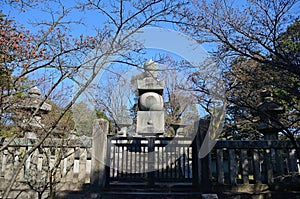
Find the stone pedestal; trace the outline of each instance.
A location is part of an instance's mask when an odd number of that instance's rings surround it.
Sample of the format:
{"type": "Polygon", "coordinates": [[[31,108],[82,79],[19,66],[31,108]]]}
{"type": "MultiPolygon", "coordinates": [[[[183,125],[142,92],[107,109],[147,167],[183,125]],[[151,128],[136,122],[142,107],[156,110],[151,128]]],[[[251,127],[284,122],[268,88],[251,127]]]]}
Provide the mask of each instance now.
{"type": "Polygon", "coordinates": [[[163,134],[164,130],[164,112],[162,111],[138,111],[137,118],[138,116],[137,125],[137,133],[140,135],[145,135],[154,136],[158,134],[163,134]]]}

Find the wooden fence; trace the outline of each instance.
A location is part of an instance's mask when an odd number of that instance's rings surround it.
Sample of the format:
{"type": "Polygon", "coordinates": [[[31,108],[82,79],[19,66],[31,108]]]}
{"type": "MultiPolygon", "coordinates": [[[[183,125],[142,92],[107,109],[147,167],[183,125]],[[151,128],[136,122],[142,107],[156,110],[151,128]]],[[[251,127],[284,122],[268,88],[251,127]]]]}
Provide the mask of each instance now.
{"type": "Polygon", "coordinates": [[[157,182],[192,182],[193,176],[193,169],[192,156],[192,141],[185,138],[159,138],[152,137],[146,138],[138,137],[134,138],[118,137],[112,137],[108,139],[108,161],[109,169],[108,174],[110,182],[115,181],[148,182],[149,184],[157,182]]]}

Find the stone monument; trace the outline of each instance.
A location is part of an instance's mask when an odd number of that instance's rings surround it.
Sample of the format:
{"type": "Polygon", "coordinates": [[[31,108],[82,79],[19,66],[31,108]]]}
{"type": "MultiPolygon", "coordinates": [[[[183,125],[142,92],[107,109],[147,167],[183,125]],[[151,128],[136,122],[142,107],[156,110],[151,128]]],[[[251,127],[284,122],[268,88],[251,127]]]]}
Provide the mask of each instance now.
{"type": "Polygon", "coordinates": [[[258,105],[257,109],[258,109],[260,120],[260,122],[258,126],[258,130],[264,135],[264,139],[267,140],[277,140],[278,138],[278,133],[281,129],[282,128],[278,125],[279,115],[285,112],[284,107],[281,105],[273,101],[272,93],[267,90],[265,90],[261,92],[261,96],[263,99],[262,103],[258,105]]]}
{"type": "Polygon", "coordinates": [[[164,81],[158,81],[158,64],[150,60],[149,62],[145,63],[144,68],[144,78],[141,80],[137,80],[138,92],[139,99],[138,100],[137,124],[136,131],[138,135],[147,136],[156,136],[164,133],[164,105],[162,96],[164,87],[164,81]]]}
{"type": "Polygon", "coordinates": [[[21,125],[24,128],[25,132],[25,137],[31,139],[36,139],[37,137],[36,132],[44,127],[44,123],[43,125],[41,121],[42,117],[41,118],[42,114],[46,114],[51,111],[52,107],[51,105],[45,102],[41,99],[41,91],[36,87],[32,87],[28,92],[28,97],[23,100],[18,106],[19,109],[22,110],[22,114],[21,125]]]}

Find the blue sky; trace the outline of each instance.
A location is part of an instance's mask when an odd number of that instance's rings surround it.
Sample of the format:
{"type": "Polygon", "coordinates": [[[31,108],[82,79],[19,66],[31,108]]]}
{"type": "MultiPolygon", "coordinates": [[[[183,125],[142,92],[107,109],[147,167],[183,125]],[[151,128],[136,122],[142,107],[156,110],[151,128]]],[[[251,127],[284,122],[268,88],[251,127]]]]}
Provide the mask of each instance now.
{"type": "MultiPolygon", "coordinates": [[[[148,60],[154,57],[156,53],[167,53],[175,59],[175,60],[184,59],[196,66],[201,66],[201,62],[208,57],[207,52],[194,40],[178,32],[170,30],[164,29],[160,31],[154,28],[152,28],[141,31],[135,35],[139,41],[144,41],[144,46],[148,49],[146,55],[143,56],[148,60]]],[[[23,25],[32,32],[35,33],[38,31],[37,27],[32,24],[32,22],[42,22],[51,19],[52,15],[48,13],[49,9],[54,8],[53,15],[56,19],[59,15],[55,11],[55,5],[50,5],[47,3],[40,5],[41,9],[29,9],[24,12],[19,11],[8,5],[2,8],[3,12],[13,19],[17,22],[23,25]],[[47,11],[46,13],[40,10],[43,9],[47,11]]],[[[87,14],[77,11],[72,11],[64,21],[74,21],[83,20],[83,25],[74,24],[70,26],[71,28],[69,33],[76,37],[82,34],[85,35],[91,35],[95,34],[95,27],[102,27],[106,20],[104,16],[96,12],[87,14]]],[[[66,10],[74,5],[74,1],[64,1],[66,10]]],[[[38,76],[43,74],[44,70],[36,74],[38,76]]],[[[212,46],[207,45],[206,47],[210,50],[212,46]]],[[[172,26],[166,26],[169,28],[172,26]]]]}
{"type": "MultiPolygon", "coordinates": [[[[47,2],[40,4],[38,8],[28,8],[24,11],[20,11],[19,9],[15,9],[12,5],[7,4],[3,6],[1,10],[9,17],[14,19],[17,23],[24,25],[25,27],[35,33],[38,29],[32,23],[40,22],[48,20],[52,18],[52,14],[56,18],[60,15],[57,13],[62,11],[57,4],[51,2],[47,2]],[[51,15],[48,11],[53,10],[53,12],[51,15]]],[[[74,9],[72,10],[63,21],[67,22],[68,21],[78,21],[82,20],[83,25],[74,24],[70,26],[71,28],[70,32],[75,36],[84,35],[91,35],[95,34],[94,28],[105,22],[105,18],[97,13],[96,12],[92,13],[89,10],[89,14],[84,13],[74,9]]],[[[75,5],[74,1],[70,1],[68,0],[63,2],[65,10],[67,10],[75,5]]]]}
{"type": "MultiPolygon", "coordinates": [[[[52,5],[53,3],[47,2],[43,4],[39,4],[39,9],[34,9],[28,8],[25,12],[19,11],[21,10],[15,9],[10,5],[4,5],[1,10],[9,17],[13,18],[15,21],[21,25],[24,25],[26,29],[28,29],[34,33],[38,32],[38,28],[32,24],[38,22],[36,23],[42,22],[48,20],[52,18],[51,14],[49,14],[49,10],[52,9],[54,13],[57,5],[52,5]],[[41,10],[47,10],[45,11],[41,10]]],[[[80,36],[81,34],[86,35],[93,35],[96,33],[95,28],[98,27],[102,28],[107,18],[104,16],[94,11],[94,12],[89,11],[89,15],[85,12],[79,12],[78,10],[74,10],[69,13],[67,17],[63,21],[67,22],[68,21],[79,21],[81,20],[83,24],[73,24],[69,26],[70,28],[69,33],[76,37],[80,36]]],[[[165,36],[156,35],[153,37],[150,32],[149,34],[144,36],[149,36],[152,38],[156,38],[151,42],[156,42],[157,45],[161,42],[170,42],[166,45],[171,46],[176,46],[176,43],[181,42],[169,37],[169,35],[165,36]]],[[[74,1],[63,1],[66,10],[74,5],[74,1]]],[[[201,46],[207,50],[211,50],[215,47],[208,44],[201,46]]],[[[167,27],[169,30],[172,26],[164,24],[163,27],[167,27]]],[[[59,16],[56,12],[52,15],[57,18],[59,16]]],[[[62,10],[58,9],[59,13],[62,10]]]]}

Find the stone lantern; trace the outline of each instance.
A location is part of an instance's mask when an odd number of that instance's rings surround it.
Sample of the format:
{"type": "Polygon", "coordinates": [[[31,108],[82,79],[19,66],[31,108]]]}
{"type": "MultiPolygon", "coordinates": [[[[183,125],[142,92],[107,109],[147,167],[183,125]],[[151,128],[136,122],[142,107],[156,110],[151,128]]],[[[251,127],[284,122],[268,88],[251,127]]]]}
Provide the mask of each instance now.
{"type": "Polygon", "coordinates": [[[272,93],[268,90],[264,90],[263,92],[262,90],[261,96],[263,99],[262,103],[257,107],[259,116],[260,118],[260,122],[258,126],[258,130],[264,135],[264,139],[267,140],[274,140],[278,139],[278,133],[281,129],[281,128],[278,124],[279,115],[285,112],[284,107],[281,105],[273,101],[272,93]]]}
{"type": "Polygon", "coordinates": [[[173,129],[174,129],[175,135],[175,136],[180,137],[184,137],[185,133],[185,129],[184,128],[189,125],[185,124],[177,123],[172,123],[170,124],[173,129]]]}
{"type": "Polygon", "coordinates": [[[139,100],[138,101],[137,124],[136,131],[138,135],[147,136],[154,136],[159,135],[164,133],[164,105],[162,96],[164,87],[164,81],[158,81],[158,65],[151,60],[149,62],[145,63],[144,68],[144,78],[141,80],[137,80],[139,100]]]}
{"type": "Polygon", "coordinates": [[[129,136],[128,133],[128,128],[132,125],[130,124],[124,123],[120,123],[118,124],[119,130],[117,130],[117,136],[120,137],[125,137],[129,136]]]}
{"type": "Polygon", "coordinates": [[[25,130],[25,137],[28,138],[32,139],[36,139],[37,137],[35,132],[43,128],[44,126],[41,121],[42,117],[41,118],[42,114],[46,114],[51,111],[52,107],[51,105],[45,102],[42,102],[41,95],[41,91],[36,87],[32,87],[28,92],[28,97],[23,100],[18,107],[24,114],[25,112],[25,116],[22,117],[22,121],[21,127],[22,125],[25,130]]]}

